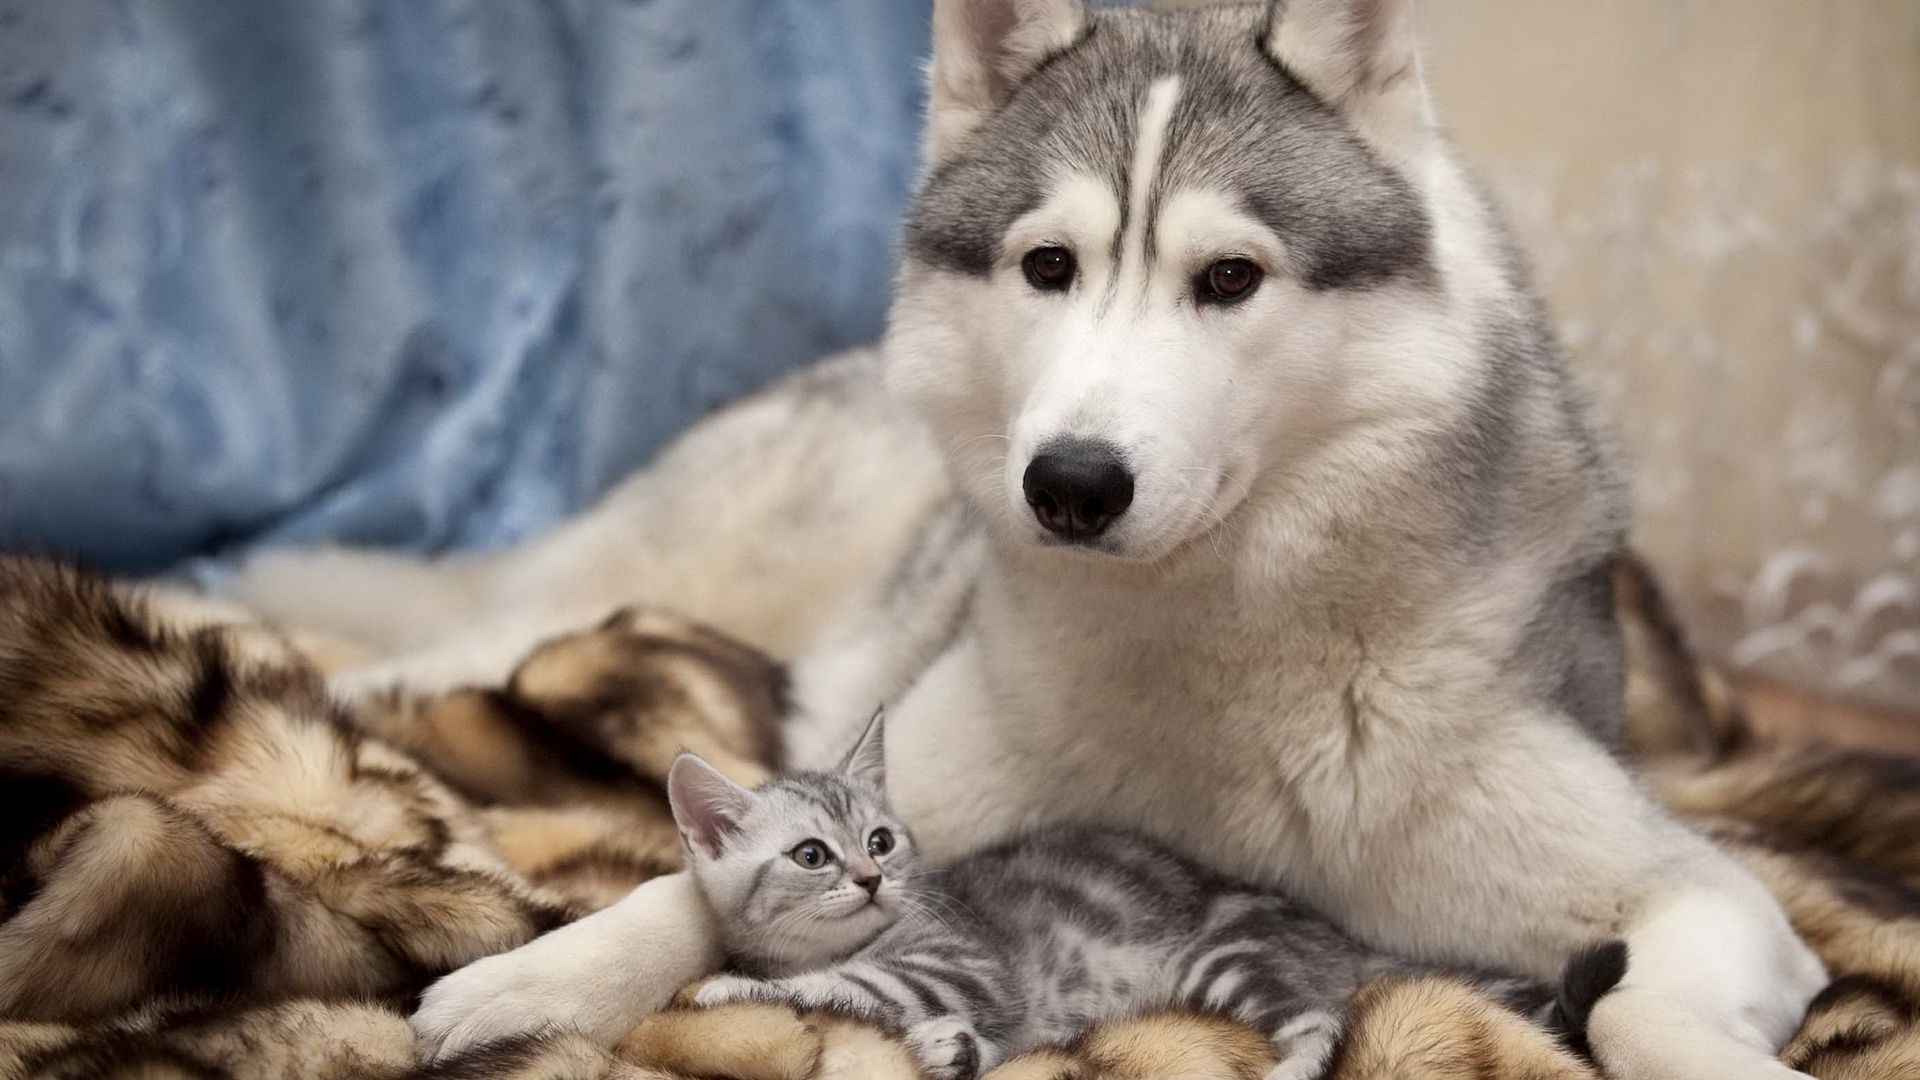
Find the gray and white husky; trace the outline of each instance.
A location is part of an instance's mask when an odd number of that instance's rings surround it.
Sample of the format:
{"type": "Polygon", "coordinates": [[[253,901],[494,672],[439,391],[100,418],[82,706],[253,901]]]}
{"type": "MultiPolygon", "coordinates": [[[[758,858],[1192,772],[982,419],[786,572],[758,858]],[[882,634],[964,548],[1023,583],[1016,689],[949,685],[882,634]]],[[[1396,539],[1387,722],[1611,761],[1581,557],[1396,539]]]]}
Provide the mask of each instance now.
{"type": "MultiPolygon", "coordinates": [[[[1144,832],[1218,872],[1286,889],[1371,945],[1425,961],[1502,968],[1549,980],[1578,947],[1624,937],[1631,970],[1590,1017],[1594,1052],[1613,1076],[1705,1080],[1795,1075],[1771,1058],[1826,977],[1757,880],[1653,804],[1612,753],[1623,680],[1607,581],[1623,533],[1623,490],[1503,231],[1436,129],[1404,0],[1301,0],[1173,12],[1088,9],[1076,0],[936,0],[925,176],[912,213],[885,354],[836,359],[710,420],[589,514],[522,550],[429,563],[345,551],[266,556],[241,576],[239,595],[285,621],[360,638],[386,658],[341,679],[343,691],[401,676],[421,684],[497,674],[532,641],[625,601],[672,605],[794,659],[797,710],[785,733],[790,765],[831,764],[858,736],[844,720],[888,699],[895,803],[932,859],[950,858],[1041,823],[1094,822],[1144,832]]],[[[608,910],[446,978],[426,995],[415,1026],[440,1053],[555,1024],[611,1038],[719,961],[713,922],[691,882],[677,875],[651,882],[608,910]]]]}

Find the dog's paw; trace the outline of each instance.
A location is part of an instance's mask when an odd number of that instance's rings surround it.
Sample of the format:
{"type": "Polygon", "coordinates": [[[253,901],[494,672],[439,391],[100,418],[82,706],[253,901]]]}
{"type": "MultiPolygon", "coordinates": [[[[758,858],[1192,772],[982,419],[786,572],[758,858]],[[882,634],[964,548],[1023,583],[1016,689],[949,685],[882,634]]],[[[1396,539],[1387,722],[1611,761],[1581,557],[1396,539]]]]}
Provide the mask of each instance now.
{"type": "Polygon", "coordinates": [[[561,1030],[573,1030],[606,1047],[615,1044],[646,1016],[669,1003],[676,991],[719,965],[718,943],[697,884],[686,874],[675,874],[653,879],[609,907],[546,934],[514,950],[477,961],[429,986],[411,1022],[420,1040],[422,1057],[431,1062],[501,1038],[561,1030]]]}
{"type": "Polygon", "coordinates": [[[428,988],[410,1022],[419,1040],[419,1055],[423,1061],[438,1061],[499,1039],[569,1030],[609,1046],[649,1011],[635,1002],[635,987],[646,980],[626,970],[623,982],[611,981],[615,973],[579,962],[552,947],[551,935],[518,949],[482,959],[447,975],[428,988]]]}
{"type": "Polygon", "coordinates": [[[933,1080],[971,1080],[979,1073],[982,1064],[979,1039],[970,1024],[955,1017],[948,1016],[924,1022],[913,1027],[905,1034],[908,1047],[933,1080]]]}
{"type": "Polygon", "coordinates": [[[419,1040],[418,1052],[423,1062],[444,1059],[485,1043],[514,1036],[534,1034],[576,1026],[566,1007],[575,999],[544,982],[538,969],[527,966],[513,951],[481,959],[440,979],[428,988],[410,1022],[419,1040]]]}

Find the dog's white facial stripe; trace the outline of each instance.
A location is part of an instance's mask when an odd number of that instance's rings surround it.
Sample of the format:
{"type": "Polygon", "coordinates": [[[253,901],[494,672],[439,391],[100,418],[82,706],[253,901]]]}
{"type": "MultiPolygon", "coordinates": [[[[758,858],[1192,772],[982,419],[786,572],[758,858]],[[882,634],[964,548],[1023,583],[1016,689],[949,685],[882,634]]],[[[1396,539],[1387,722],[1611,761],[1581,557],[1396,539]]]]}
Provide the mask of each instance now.
{"type": "Polygon", "coordinates": [[[1145,244],[1149,229],[1150,200],[1165,154],[1167,132],[1180,93],[1181,79],[1176,74],[1157,78],[1149,87],[1139,117],[1126,197],[1125,225],[1113,287],[1116,291],[1123,282],[1144,293],[1147,279],[1145,244]]]}

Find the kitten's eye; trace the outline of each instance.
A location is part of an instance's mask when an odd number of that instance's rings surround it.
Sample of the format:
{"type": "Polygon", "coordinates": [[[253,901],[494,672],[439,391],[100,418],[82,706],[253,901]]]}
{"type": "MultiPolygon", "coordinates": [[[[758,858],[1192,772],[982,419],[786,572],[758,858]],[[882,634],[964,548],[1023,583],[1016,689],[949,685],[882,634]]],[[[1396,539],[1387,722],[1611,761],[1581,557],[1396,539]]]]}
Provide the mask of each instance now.
{"type": "Polygon", "coordinates": [[[826,865],[830,860],[829,852],[822,842],[815,840],[807,840],[798,845],[790,851],[789,856],[796,864],[806,869],[818,869],[826,865]]]}
{"type": "Polygon", "coordinates": [[[1218,260],[1206,268],[1195,280],[1195,298],[1202,303],[1227,304],[1239,302],[1255,292],[1263,277],[1262,269],[1250,260],[1236,257],[1218,260]]]}
{"type": "Polygon", "coordinates": [[[870,835],[867,844],[869,853],[874,856],[883,856],[891,852],[895,845],[893,834],[886,828],[875,829],[870,835]]]}
{"type": "Polygon", "coordinates": [[[1065,248],[1057,246],[1044,246],[1028,252],[1023,260],[1022,267],[1028,281],[1036,289],[1042,291],[1064,291],[1071,283],[1075,274],[1076,264],[1073,254],[1065,248]]]}

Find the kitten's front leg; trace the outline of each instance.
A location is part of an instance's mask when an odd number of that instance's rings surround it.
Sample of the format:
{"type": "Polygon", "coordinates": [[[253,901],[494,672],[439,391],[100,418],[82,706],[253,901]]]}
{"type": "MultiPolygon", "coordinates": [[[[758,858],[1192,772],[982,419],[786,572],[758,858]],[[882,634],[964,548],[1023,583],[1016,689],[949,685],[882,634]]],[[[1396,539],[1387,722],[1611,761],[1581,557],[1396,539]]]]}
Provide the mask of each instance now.
{"type": "Polygon", "coordinates": [[[762,979],[733,975],[713,979],[696,991],[692,1002],[701,1007],[744,1001],[785,1004],[799,1010],[825,1010],[860,1019],[889,1020],[897,1018],[898,1007],[876,995],[864,985],[846,977],[844,968],[830,969],[777,979],[762,979]]]}
{"type": "Polygon", "coordinates": [[[692,998],[692,1003],[699,1008],[709,1008],[737,1002],[775,1002],[784,1000],[778,991],[778,980],[765,980],[736,975],[723,975],[711,979],[701,985],[692,998]]]}

